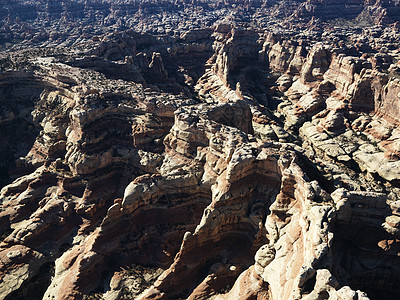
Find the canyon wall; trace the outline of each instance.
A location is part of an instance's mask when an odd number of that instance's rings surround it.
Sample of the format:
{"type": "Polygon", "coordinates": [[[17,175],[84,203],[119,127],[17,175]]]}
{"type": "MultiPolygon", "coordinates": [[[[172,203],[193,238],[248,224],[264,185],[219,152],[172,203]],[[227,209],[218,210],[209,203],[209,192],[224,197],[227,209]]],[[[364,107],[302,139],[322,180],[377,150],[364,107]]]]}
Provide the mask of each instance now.
{"type": "MultiPolygon", "coordinates": [[[[188,30],[176,35],[157,35],[129,30],[99,35],[83,46],[77,45],[70,51],[59,49],[20,49],[7,53],[7,70],[1,73],[0,97],[1,153],[5,158],[2,168],[0,219],[0,299],[150,299],[379,299],[400,297],[397,288],[400,281],[399,236],[400,213],[399,57],[398,43],[400,36],[397,27],[370,27],[347,32],[313,21],[307,34],[296,30],[276,32],[242,27],[229,20],[207,28],[188,30]]],[[[300,5],[296,15],[333,10],[335,1],[245,1],[249,6],[300,5]]],[[[365,6],[397,6],[397,2],[343,1],[351,19],[362,11],[365,6]]],[[[226,1],[218,5],[242,4],[226,1]]]]}

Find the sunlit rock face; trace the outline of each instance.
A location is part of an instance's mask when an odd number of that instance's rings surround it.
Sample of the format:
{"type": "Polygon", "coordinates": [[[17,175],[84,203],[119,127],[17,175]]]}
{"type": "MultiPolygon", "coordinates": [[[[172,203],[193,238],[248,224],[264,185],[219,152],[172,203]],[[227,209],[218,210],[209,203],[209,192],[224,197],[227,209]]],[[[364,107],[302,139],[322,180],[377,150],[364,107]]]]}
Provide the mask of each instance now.
{"type": "Polygon", "coordinates": [[[397,23],[399,3],[395,1],[344,1],[148,1],[107,1],[48,3],[43,7],[35,2],[10,1],[5,10],[9,16],[1,15],[0,44],[8,50],[0,53],[0,235],[0,299],[355,299],[399,299],[400,270],[399,247],[400,210],[399,49],[400,34],[397,23]],[[43,22],[45,29],[37,33],[38,21],[43,22]]]}

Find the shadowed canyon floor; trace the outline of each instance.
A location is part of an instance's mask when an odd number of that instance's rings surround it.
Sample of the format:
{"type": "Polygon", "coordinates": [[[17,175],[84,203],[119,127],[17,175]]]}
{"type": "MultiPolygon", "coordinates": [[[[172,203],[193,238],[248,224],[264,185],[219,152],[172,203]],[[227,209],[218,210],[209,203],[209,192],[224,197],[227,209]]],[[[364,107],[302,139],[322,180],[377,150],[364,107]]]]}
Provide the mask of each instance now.
{"type": "Polygon", "coordinates": [[[38,1],[9,1],[0,14],[0,144],[0,299],[251,299],[358,300],[399,299],[400,277],[400,34],[398,1],[145,1],[47,1],[43,7],[38,1]]]}

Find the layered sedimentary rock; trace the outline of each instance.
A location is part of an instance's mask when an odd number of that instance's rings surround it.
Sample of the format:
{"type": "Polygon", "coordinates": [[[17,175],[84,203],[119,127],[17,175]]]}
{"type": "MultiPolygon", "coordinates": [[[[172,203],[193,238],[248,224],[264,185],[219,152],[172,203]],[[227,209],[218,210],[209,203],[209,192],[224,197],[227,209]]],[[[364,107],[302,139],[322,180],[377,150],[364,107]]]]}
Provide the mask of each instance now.
{"type": "MultiPolygon", "coordinates": [[[[70,51],[59,48],[22,49],[2,54],[1,84],[0,149],[3,158],[1,184],[0,226],[2,238],[0,246],[0,299],[127,299],[366,299],[399,298],[397,287],[400,281],[399,236],[400,217],[399,92],[398,69],[400,35],[396,26],[345,29],[311,18],[328,10],[335,14],[336,1],[271,1],[175,2],[166,1],[157,5],[147,2],[138,8],[117,3],[110,12],[117,19],[131,8],[143,15],[143,32],[130,30],[92,36],[90,42],[75,45],[70,51]],[[162,11],[179,12],[182,7],[212,7],[224,17],[227,11],[233,12],[227,19],[219,18],[214,26],[160,35],[149,34],[148,28],[160,26],[148,20],[162,11]],[[273,12],[283,7],[288,19],[273,30],[253,30],[264,18],[240,19],[235,13],[241,9],[256,15],[266,10],[273,12]],[[305,19],[308,32],[298,23],[285,23],[296,15],[305,19]]],[[[389,7],[396,9],[398,2],[341,1],[350,18],[378,12],[390,18],[389,7]]],[[[49,21],[62,10],[57,3],[47,8],[49,21]]],[[[74,8],[68,6],[62,18],[75,17],[74,8]]],[[[105,2],[92,9],[101,11],[109,4],[105,2]]]]}
{"type": "Polygon", "coordinates": [[[194,1],[147,1],[125,0],[116,1],[98,0],[89,1],[71,0],[60,3],[52,1],[32,1],[14,0],[0,3],[0,45],[4,50],[11,45],[16,48],[35,45],[58,47],[63,47],[80,44],[84,45],[92,39],[98,39],[99,35],[119,30],[134,29],[138,31],[173,36],[178,35],[188,30],[199,29],[210,26],[221,19],[228,18],[239,24],[256,29],[266,29],[275,30],[277,25],[276,18],[289,22],[291,26],[309,24],[311,28],[317,27],[320,21],[334,21],[340,17],[339,23],[349,21],[362,26],[374,24],[391,24],[399,21],[400,4],[395,0],[374,1],[354,0],[320,0],[316,1],[302,0],[282,0],[274,1],[270,0],[194,1]]]}

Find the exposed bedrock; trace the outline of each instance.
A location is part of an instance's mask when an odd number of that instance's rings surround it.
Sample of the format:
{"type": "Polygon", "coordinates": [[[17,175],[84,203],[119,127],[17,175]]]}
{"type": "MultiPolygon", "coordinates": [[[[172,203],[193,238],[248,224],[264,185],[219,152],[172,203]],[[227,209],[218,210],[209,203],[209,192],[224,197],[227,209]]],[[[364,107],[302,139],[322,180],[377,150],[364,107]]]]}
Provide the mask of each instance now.
{"type": "Polygon", "coordinates": [[[43,89],[47,88],[51,89],[52,85],[32,75],[21,72],[11,72],[1,73],[0,96],[0,156],[2,157],[0,165],[0,188],[22,175],[26,174],[27,170],[19,167],[18,163],[14,162],[20,157],[24,157],[30,150],[40,130],[40,126],[34,122],[31,113],[34,109],[35,103],[38,99],[43,89]]]}
{"type": "MultiPolygon", "coordinates": [[[[158,278],[153,287],[142,295],[143,299],[149,297],[159,297],[168,298],[182,296],[195,299],[200,296],[216,291],[232,284],[239,273],[251,265],[256,250],[267,241],[263,224],[269,206],[278,193],[280,188],[281,169],[286,167],[294,157],[289,154],[279,153],[279,145],[276,150],[261,147],[255,142],[249,141],[245,136],[239,139],[235,132],[229,129],[227,139],[217,134],[209,140],[208,152],[205,156],[204,172],[202,181],[213,183],[211,187],[212,194],[210,203],[205,210],[202,218],[194,231],[185,234],[180,250],[171,266],[158,278]]],[[[218,132],[225,131],[223,126],[218,132]]]]}
{"type": "Polygon", "coordinates": [[[262,80],[266,76],[262,75],[266,70],[267,62],[263,54],[259,53],[262,49],[262,41],[260,35],[250,30],[233,28],[230,24],[222,24],[216,26],[213,34],[214,40],[213,47],[215,52],[207,62],[207,67],[204,74],[197,83],[196,89],[201,97],[212,97],[218,101],[231,101],[235,99],[242,99],[248,93],[255,88],[252,84],[255,84],[258,80],[262,80]]]}
{"type": "Polygon", "coordinates": [[[85,57],[69,62],[72,66],[90,69],[103,73],[109,79],[121,79],[149,85],[155,85],[163,91],[174,93],[184,92],[189,94],[198,78],[204,74],[206,62],[213,53],[212,29],[199,29],[185,32],[176,37],[166,36],[158,36],[134,32],[132,30],[106,35],[96,43],[94,48],[86,53],[85,57]]]}
{"type": "MultiPolygon", "coordinates": [[[[247,299],[251,299],[257,295],[267,295],[268,299],[390,299],[398,297],[396,285],[399,276],[398,263],[398,233],[397,202],[388,201],[386,195],[368,192],[350,192],[344,189],[339,189],[332,194],[333,203],[329,198],[325,205],[316,204],[312,193],[300,194],[299,181],[293,198],[293,188],[279,194],[270,208],[271,213],[267,218],[265,225],[270,243],[260,247],[255,256],[255,264],[240,276],[230,292],[216,299],[239,299],[239,295],[251,287],[251,292],[246,291],[247,299]],[[267,293],[263,284],[257,284],[257,276],[248,277],[254,271],[268,284],[267,293]],[[286,199],[284,206],[282,199],[286,199]],[[245,289],[244,284],[249,284],[245,289]]],[[[291,180],[300,180],[292,168],[285,170],[282,180],[282,187],[291,180]]],[[[303,189],[307,192],[307,184],[303,189]]]]}
{"type": "MultiPolygon", "coordinates": [[[[400,206],[398,202],[400,173],[399,89],[397,51],[370,46],[368,53],[336,43],[315,43],[310,37],[299,40],[282,35],[240,28],[221,21],[210,29],[187,31],[175,36],[157,36],[129,31],[98,36],[89,47],[76,54],[71,54],[62,62],[43,58],[34,60],[35,74],[3,73],[2,91],[11,91],[1,101],[4,128],[0,144],[8,162],[20,168],[12,184],[7,177],[1,192],[0,299],[24,298],[37,285],[37,298],[72,299],[92,298],[117,299],[339,299],[378,299],[385,292],[389,298],[398,298],[400,206]],[[20,127],[19,134],[33,126],[25,139],[12,137],[8,131],[20,127]]],[[[321,5],[335,7],[332,1],[308,1],[314,11],[321,5]]]]}
{"type": "Polygon", "coordinates": [[[360,18],[373,17],[375,23],[383,23],[392,22],[398,20],[398,15],[395,14],[399,12],[399,4],[395,1],[386,0],[382,1],[378,0],[367,1],[361,0],[341,0],[337,1],[333,0],[322,0],[316,1],[309,0],[302,2],[294,13],[292,17],[296,17],[311,18],[312,16],[316,16],[324,20],[334,19],[339,17],[342,18],[353,19],[360,18]]]}
{"type": "Polygon", "coordinates": [[[278,111],[285,119],[283,128],[291,133],[299,131],[302,140],[311,152],[323,154],[327,158],[339,161],[350,166],[358,165],[359,169],[379,176],[388,181],[396,183],[399,178],[397,170],[398,160],[395,148],[397,137],[398,111],[398,80],[381,71],[373,59],[346,55],[345,53],[338,53],[332,47],[319,44],[313,46],[306,56],[304,53],[299,61],[303,63],[294,72],[291,64],[299,50],[292,46],[285,48],[290,53],[283,57],[278,55],[280,45],[285,44],[278,38],[271,38],[265,45],[269,49],[270,67],[274,70],[285,73],[276,81],[277,89],[284,92],[288,99],[279,104],[278,111]],[[285,58],[289,59],[287,63],[282,64],[285,58]]]}
{"type": "MultiPolygon", "coordinates": [[[[111,259],[116,271],[119,267],[135,264],[150,264],[167,268],[179,251],[178,257],[183,256],[183,260],[177,259],[166,272],[178,264],[174,273],[179,277],[167,283],[170,298],[177,293],[186,294],[196,287],[191,284],[207,276],[208,269],[212,267],[223,270],[227,264],[231,264],[230,279],[215,283],[217,288],[223,288],[234,280],[239,273],[250,265],[254,254],[258,247],[266,241],[260,228],[271,197],[279,191],[279,182],[278,155],[276,150],[260,152],[254,140],[250,145],[248,135],[233,127],[228,127],[208,119],[207,110],[213,112],[214,108],[203,105],[183,108],[176,112],[175,123],[165,141],[166,149],[165,156],[158,175],[145,175],[137,178],[127,186],[123,198],[110,207],[102,225],[83,242],[64,254],[56,263],[54,284],[50,286],[46,294],[63,298],[78,297],[80,293],[86,293],[95,288],[103,271],[108,270],[111,274],[110,265],[106,263],[111,259]],[[196,237],[198,230],[201,234],[199,240],[190,242],[187,232],[193,232],[196,237]],[[215,245],[215,249],[207,251],[210,255],[200,258],[211,244],[215,245]],[[185,233],[185,238],[179,250],[180,241],[185,233]],[[242,198],[248,198],[248,203],[242,203],[242,198]],[[177,287],[171,285],[176,280],[177,287]],[[200,230],[203,223],[206,229],[200,230]],[[196,149],[194,153],[187,149],[196,149]],[[216,263],[221,263],[221,267],[217,267],[216,263]],[[238,146],[240,151],[234,152],[238,146]],[[238,238],[242,242],[237,245],[238,238]],[[71,276],[76,279],[71,281],[71,276]],[[248,251],[248,255],[242,256],[248,251]]],[[[287,157],[285,164],[290,161],[287,157]]]]}
{"type": "Polygon", "coordinates": [[[25,170],[29,167],[37,169],[32,173],[23,176],[1,190],[2,204],[1,218],[3,239],[1,247],[5,256],[14,247],[24,247],[28,249],[14,255],[21,262],[17,264],[12,260],[4,260],[2,267],[7,273],[1,284],[1,296],[17,297],[12,292],[31,284],[35,285],[35,275],[43,271],[42,265],[52,262],[72,245],[81,241],[89,233],[100,224],[103,217],[116,198],[122,197],[124,188],[134,177],[150,172],[155,172],[162,162],[163,140],[173,123],[173,111],[184,102],[191,103],[194,101],[172,96],[166,98],[158,93],[144,96],[142,88],[132,84],[119,94],[111,94],[104,90],[97,90],[92,86],[91,90],[83,86],[66,90],[62,88],[55,90],[44,89],[41,94],[32,113],[34,122],[42,128],[28,154],[18,161],[25,170]]]}
{"type": "Polygon", "coordinates": [[[400,266],[398,258],[399,243],[398,238],[398,221],[397,202],[389,202],[384,194],[347,192],[343,190],[337,190],[332,196],[338,209],[336,220],[333,226],[334,239],[332,243],[333,263],[334,267],[333,272],[340,283],[366,292],[371,299],[391,299],[399,297],[397,286],[400,274],[400,266]]]}

